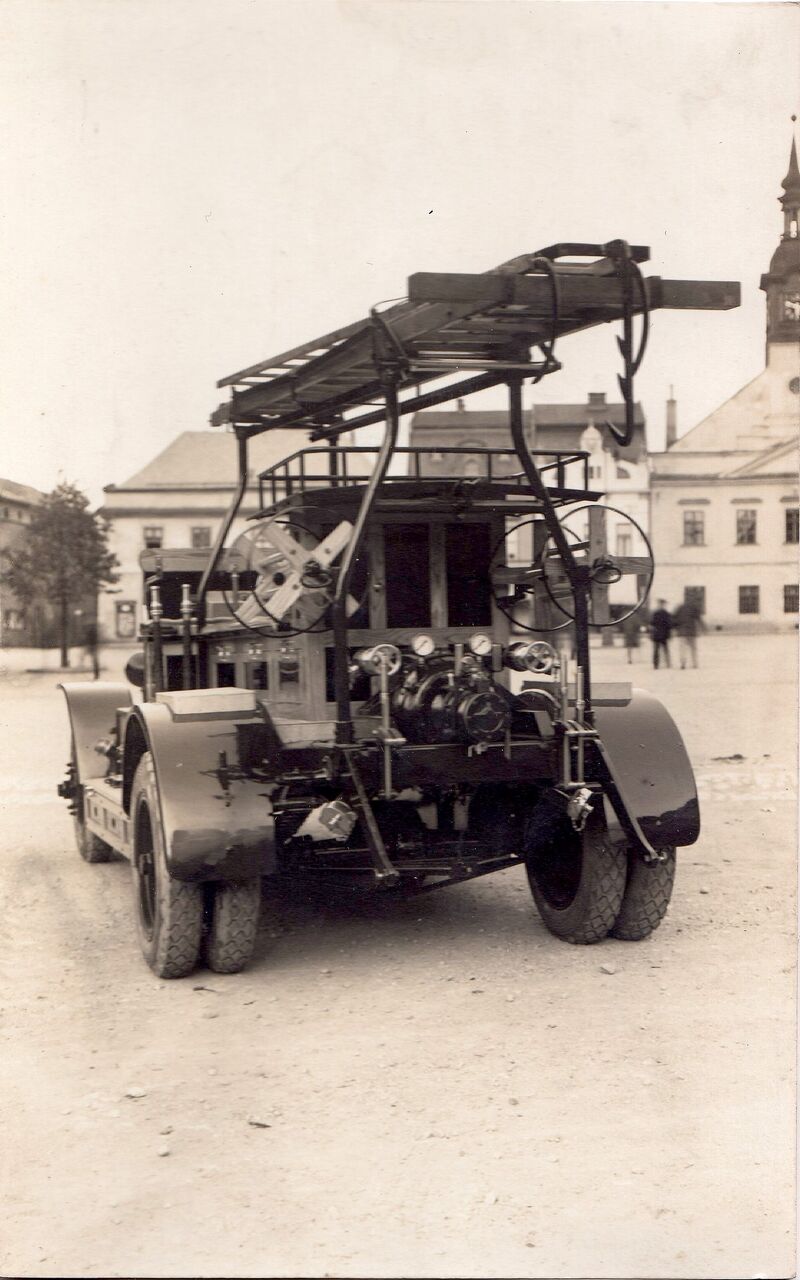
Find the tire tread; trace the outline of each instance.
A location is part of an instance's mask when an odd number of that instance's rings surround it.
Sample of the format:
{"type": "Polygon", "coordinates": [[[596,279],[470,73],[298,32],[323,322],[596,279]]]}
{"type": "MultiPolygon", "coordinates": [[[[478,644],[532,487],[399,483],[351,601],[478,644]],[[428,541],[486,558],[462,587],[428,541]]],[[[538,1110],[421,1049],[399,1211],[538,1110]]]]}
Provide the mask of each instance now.
{"type": "Polygon", "coordinates": [[[617,939],[629,941],[640,941],[651,935],[660,925],[666,914],[673,891],[676,868],[675,848],[665,850],[667,857],[664,861],[647,864],[635,853],[630,853],[626,888],[621,907],[610,934],[617,939]]]}

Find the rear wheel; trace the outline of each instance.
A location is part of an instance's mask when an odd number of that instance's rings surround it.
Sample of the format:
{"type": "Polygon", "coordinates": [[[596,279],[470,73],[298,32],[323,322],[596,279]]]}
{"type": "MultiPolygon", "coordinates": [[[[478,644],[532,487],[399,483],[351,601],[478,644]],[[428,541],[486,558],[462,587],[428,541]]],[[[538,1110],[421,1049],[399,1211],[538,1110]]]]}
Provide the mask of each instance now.
{"type": "Polygon", "coordinates": [[[622,940],[638,941],[648,937],[660,924],[666,913],[673,890],[676,867],[676,853],[674,847],[663,850],[665,860],[647,863],[635,852],[629,853],[627,881],[621,908],[611,931],[612,936],[622,940]]]}
{"type": "Polygon", "coordinates": [[[592,816],[583,832],[576,832],[565,815],[551,811],[541,814],[536,811],[526,833],[526,868],[534,900],[545,925],[555,935],[573,944],[590,944],[601,940],[608,934],[619,915],[626,883],[627,861],[625,848],[611,841],[601,820],[592,816]]]}
{"type": "Polygon", "coordinates": [[[161,978],[185,977],[196,966],[200,946],[203,912],[202,885],[177,881],[170,876],[166,860],[165,840],[161,821],[156,779],[151,755],[145,752],[136,771],[131,794],[131,812],[134,829],[132,868],[137,930],[143,954],[149,966],[161,978]]]}
{"type": "Polygon", "coordinates": [[[251,958],[257,935],[261,890],[261,878],[257,877],[240,883],[220,883],[207,886],[211,896],[207,931],[204,942],[204,956],[209,968],[217,973],[235,973],[241,971],[251,958]]]}

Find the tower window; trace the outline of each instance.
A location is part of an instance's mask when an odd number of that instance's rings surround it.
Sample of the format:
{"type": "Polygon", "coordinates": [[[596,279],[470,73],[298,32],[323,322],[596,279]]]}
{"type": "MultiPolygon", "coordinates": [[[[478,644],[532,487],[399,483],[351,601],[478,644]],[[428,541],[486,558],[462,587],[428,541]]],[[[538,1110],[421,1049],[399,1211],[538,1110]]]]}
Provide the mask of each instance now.
{"type": "Polygon", "coordinates": [[[757,520],[757,512],[753,509],[739,509],[736,514],[736,539],[737,545],[752,545],[756,543],[757,520]]]}

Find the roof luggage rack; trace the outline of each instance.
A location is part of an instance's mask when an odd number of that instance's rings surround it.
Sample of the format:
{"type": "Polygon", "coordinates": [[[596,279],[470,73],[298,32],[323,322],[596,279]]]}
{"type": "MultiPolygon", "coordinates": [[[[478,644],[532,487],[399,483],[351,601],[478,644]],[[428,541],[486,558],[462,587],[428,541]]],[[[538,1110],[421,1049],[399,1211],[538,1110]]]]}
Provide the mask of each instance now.
{"type": "MultiPolygon", "coordinates": [[[[382,484],[400,484],[422,490],[445,483],[487,483],[514,489],[528,488],[528,480],[523,470],[509,468],[509,459],[513,465],[516,456],[508,449],[473,446],[437,446],[398,447],[393,452],[407,463],[406,470],[385,474],[382,484]],[[449,463],[464,459],[474,461],[478,471],[468,476],[446,469],[449,463]]],[[[359,462],[377,459],[379,446],[320,446],[303,449],[274,464],[259,474],[259,506],[262,511],[317,487],[342,488],[366,483],[367,477],[359,462]]],[[[547,486],[556,498],[566,491],[572,497],[585,497],[589,487],[589,455],[584,451],[530,450],[540,474],[553,479],[556,484],[547,486]],[[576,484],[567,487],[568,469],[578,473],[576,484]]]]}

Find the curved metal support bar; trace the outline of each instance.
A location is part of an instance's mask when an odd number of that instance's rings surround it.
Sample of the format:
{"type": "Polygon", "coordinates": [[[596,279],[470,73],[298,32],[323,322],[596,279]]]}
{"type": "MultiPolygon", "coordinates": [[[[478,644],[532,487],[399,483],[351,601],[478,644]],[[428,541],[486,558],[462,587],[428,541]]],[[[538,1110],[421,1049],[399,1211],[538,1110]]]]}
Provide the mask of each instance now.
{"type": "Polygon", "coordinates": [[[237,430],[238,483],[231,505],[224,519],[198,587],[196,605],[196,615],[200,626],[205,622],[205,599],[211,578],[217,567],[229,532],[245,494],[248,481],[248,438],[246,434],[237,430]]]}
{"type": "Polygon", "coordinates": [[[587,574],[577,562],[558,517],[549,493],[531,456],[524,435],[524,426],[521,378],[512,378],[508,380],[510,431],[514,447],[529,483],[540,502],[548,529],[560,554],[572,588],[575,607],[575,634],[577,663],[583,670],[585,701],[585,719],[590,725],[593,721],[591,699],[589,637],[588,624],[588,600],[591,585],[587,574]]]}
{"type": "Polygon", "coordinates": [[[352,720],[350,712],[349,679],[349,659],[347,645],[347,596],[354,563],[362,542],[366,524],[380,486],[385,476],[397,439],[399,427],[399,411],[397,381],[395,377],[385,384],[386,428],[375,466],[367,484],[355,522],[352,536],[342,558],[333,607],[334,679],[337,713],[337,741],[352,742],[352,720]]]}

